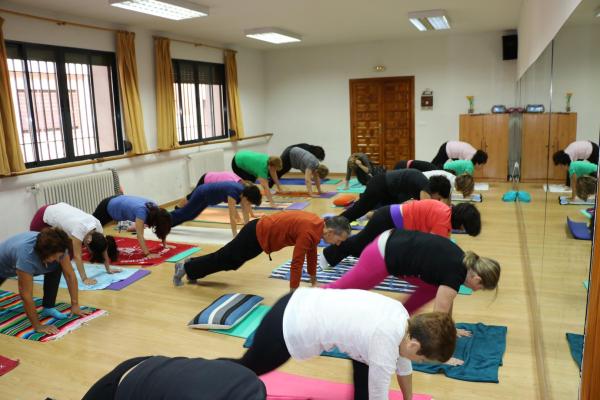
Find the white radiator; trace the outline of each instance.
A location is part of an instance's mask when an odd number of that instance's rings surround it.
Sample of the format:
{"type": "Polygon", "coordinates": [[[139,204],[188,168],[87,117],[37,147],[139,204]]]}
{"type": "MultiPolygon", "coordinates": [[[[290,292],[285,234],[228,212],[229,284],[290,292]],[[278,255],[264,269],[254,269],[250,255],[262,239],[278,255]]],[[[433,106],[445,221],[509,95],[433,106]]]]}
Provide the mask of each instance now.
{"type": "Polygon", "coordinates": [[[36,185],[31,189],[35,196],[38,208],[44,205],[61,202],[65,202],[88,213],[92,213],[96,208],[100,201],[108,197],[119,193],[120,187],[118,175],[116,171],[111,169],[106,171],[43,182],[36,185]]]}
{"type": "Polygon", "coordinates": [[[211,150],[194,153],[187,156],[188,172],[188,176],[190,189],[194,189],[200,177],[207,172],[224,171],[224,152],[221,148],[217,150],[211,150]]]}

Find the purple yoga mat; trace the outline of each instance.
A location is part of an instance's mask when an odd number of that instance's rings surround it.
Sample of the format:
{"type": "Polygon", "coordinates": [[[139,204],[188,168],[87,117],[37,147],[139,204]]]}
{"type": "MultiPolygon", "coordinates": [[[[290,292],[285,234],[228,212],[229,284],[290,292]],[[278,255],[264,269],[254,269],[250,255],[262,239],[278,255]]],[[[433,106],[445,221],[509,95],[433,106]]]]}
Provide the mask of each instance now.
{"type": "Polygon", "coordinates": [[[288,210],[302,210],[308,206],[309,204],[309,202],[296,202],[294,203],[285,209],[288,210]]]}
{"type": "Polygon", "coordinates": [[[141,279],[151,273],[151,271],[147,269],[140,269],[129,277],[123,280],[113,283],[104,289],[107,290],[120,290],[130,285],[136,281],[141,279]]]}
{"type": "Polygon", "coordinates": [[[337,195],[339,193],[335,192],[324,192],[318,196],[320,197],[318,198],[331,198],[337,195]]]}

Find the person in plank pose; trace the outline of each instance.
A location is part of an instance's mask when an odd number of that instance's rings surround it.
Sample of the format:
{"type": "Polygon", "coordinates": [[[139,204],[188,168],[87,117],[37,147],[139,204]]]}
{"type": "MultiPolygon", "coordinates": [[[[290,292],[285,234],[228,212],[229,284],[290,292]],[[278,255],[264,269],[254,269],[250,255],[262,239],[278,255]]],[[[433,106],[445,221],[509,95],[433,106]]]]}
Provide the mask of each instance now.
{"type": "Polygon", "coordinates": [[[280,157],[276,156],[270,156],[266,154],[245,150],[243,150],[236,153],[232,160],[232,169],[234,173],[243,179],[252,183],[258,180],[263,189],[264,194],[270,203],[271,207],[276,208],[270,189],[269,177],[274,183],[278,191],[283,191],[276,172],[282,169],[282,161],[280,157]]]}
{"type": "Polygon", "coordinates": [[[451,185],[451,189],[450,196],[451,197],[454,190],[461,193],[463,197],[467,198],[467,197],[471,196],[474,191],[475,184],[474,179],[472,175],[466,173],[455,175],[451,172],[435,169],[437,170],[426,171],[422,173],[429,179],[433,176],[442,176],[448,179],[451,185]]]}
{"type": "Polygon", "coordinates": [[[385,205],[395,204],[399,204],[411,199],[415,200],[433,198],[437,200],[442,200],[450,205],[450,183],[445,177],[435,176],[429,179],[420,171],[411,169],[389,171],[384,174],[378,175],[372,178],[367,185],[365,190],[351,207],[344,211],[341,215],[345,217],[351,222],[357,219],[378,207],[385,205]]]}
{"type": "Polygon", "coordinates": [[[337,290],[314,288],[301,288],[278,300],[265,316],[255,332],[252,345],[237,362],[259,375],[275,370],[292,358],[299,361],[308,359],[335,348],[347,354],[353,364],[354,400],[388,400],[391,374],[396,374],[404,399],[412,399],[412,361],[445,362],[451,358],[455,349],[457,332],[451,317],[448,313],[426,313],[411,317],[400,302],[379,294],[358,290],[337,290]]]}
{"type": "Polygon", "coordinates": [[[317,246],[322,237],[327,243],[338,244],[347,239],[351,229],[347,219],[339,216],[324,220],[316,215],[305,211],[284,211],[265,216],[258,220],[252,220],[242,228],[237,236],[230,242],[216,252],[176,263],[173,279],[174,286],[181,286],[183,277],[187,276],[188,280],[193,281],[200,279],[217,272],[238,269],[246,262],[256,257],[263,252],[269,254],[288,246],[294,246],[293,258],[290,270],[290,289],[293,290],[299,287],[305,258],[312,286],[316,285],[317,253],[317,246]]]}
{"type": "Polygon", "coordinates": [[[597,181],[596,175],[597,175],[598,166],[588,161],[574,161],[570,163],[568,170],[572,193],[572,200],[574,200],[578,197],[585,201],[592,195],[596,193],[597,181]]]}
{"type": "Polygon", "coordinates": [[[226,202],[229,210],[230,224],[233,236],[237,235],[237,224],[242,221],[236,208],[239,203],[241,207],[244,225],[248,223],[252,212],[252,204],[259,206],[262,200],[262,196],[257,186],[247,182],[243,183],[226,181],[224,182],[206,183],[196,187],[192,195],[184,207],[176,209],[170,213],[172,227],[176,226],[186,221],[192,220],[200,214],[205,209],[209,206],[217,205],[222,202],[226,202]]]}
{"type": "Polygon", "coordinates": [[[69,316],[62,313],[55,308],[56,299],[62,273],[64,274],[67,284],[71,302],[71,314],[82,316],[89,314],[89,310],[80,310],[78,298],[78,285],[76,275],[72,267],[69,254],[72,253],[72,243],[67,233],[58,228],[45,228],[40,232],[26,232],[12,236],[0,243],[0,285],[8,278],[17,277],[19,292],[27,316],[33,329],[37,332],[48,334],[56,334],[60,332],[55,325],[43,325],[40,320],[40,316],[44,318],[64,319],[69,316]],[[33,279],[35,275],[44,275],[42,309],[39,317],[33,297],[33,279]]]}
{"type": "Polygon", "coordinates": [[[385,173],[385,169],[372,163],[369,158],[365,153],[361,153],[352,153],[347,161],[347,169],[345,179],[344,181],[346,190],[349,189],[349,183],[353,174],[356,175],[358,182],[363,185],[367,185],[370,179],[375,176],[380,174],[385,173]]]}
{"type": "Polygon", "coordinates": [[[277,172],[277,176],[280,178],[289,172],[293,168],[291,164],[290,154],[289,153],[291,149],[295,147],[300,148],[310,153],[320,161],[324,161],[325,157],[325,153],[324,149],[320,146],[311,145],[306,143],[301,143],[297,144],[291,145],[285,148],[280,157],[282,161],[282,169],[277,172]]]}
{"type": "Polygon", "coordinates": [[[321,193],[321,179],[325,179],[329,173],[329,169],[324,164],[320,162],[318,158],[308,151],[298,147],[288,147],[282,155],[282,160],[285,166],[289,166],[288,171],[292,168],[298,169],[304,173],[305,184],[309,196],[318,197],[321,193]],[[317,193],[313,193],[312,186],[312,181],[314,180],[317,191],[317,193]]]}
{"type": "Polygon", "coordinates": [[[106,375],[99,379],[88,391],[81,400],[164,399],[193,400],[266,400],[266,389],[264,384],[253,372],[237,363],[227,360],[209,360],[198,358],[153,356],[131,358],[122,362],[106,375]]]}
{"type": "Polygon", "coordinates": [[[475,291],[496,289],[500,278],[500,265],[497,261],[480,256],[470,251],[465,253],[460,247],[445,237],[428,233],[398,229],[390,229],[381,234],[362,251],[358,263],[338,280],[325,286],[326,288],[339,289],[355,288],[369,290],[381,283],[388,275],[392,275],[418,287],[403,304],[410,315],[434,299],[434,311],[451,313],[453,302],[462,284],[475,291]]]}
{"type": "Polygon", "coordinates": [[[488,157],[486,152],[482,150],[478,150],[468,143],[460,141],[449,141],[442,144],[438,152],[431,163],[437,165],[438,169],[443,168],[444,164],[449,160],[467,160],[472,162],[474,166],[486,164],[488,157]]]}
{"type": "Polygon", "coordinates": [[[163,247],[168,247],[166,243],[166,238],[171,229],[171,217],[168,211],[163,208],[158,207],[156,203],[148,199],[136,196],[124,195],[115,195],[107,198],[101,201],[92,215],[101,222],[102,227],[112,221],[130,221],[135,223],[135,229],[140,247],[146,257],[151,258],[157,258],[161,255],[152,253],[149,251],[144,238],[144,225],[152,228],[157,237],[163,241],[163,247]]]}
{"type": "Polygon", "coordinates": [[[95,263],[103,263],[108,274],[120,272],[120,270],[111,268],[110,263],[118,260],[118,249],[113,236],[103,234],[103,227],[99,220],[93,216],[64,202],[42,206],[35,214],[30,224],[30,230],[39,232],[48,227],[58,227],[67,233],[71,239],[73,247],[72,258],[75,262],[78,271],[82,281],[86,285],[94,285],[97,280],[88,278],[84,266],[82,256],[82,250],[85,245],[91,255],[90,262],[95,263]]]}
{"type": "Polygon", "coordinates": [[[333,244],[325,248],[319,259],[320,266],[324,269],[336,265],[349,255],[359,257],[362,251],[378,236],[385,231],[393,228],[419,231],[438,235],[444,237],[449,237],[452,229],[461,230],[472,236],[478,236],[481,230],[481,222],[480,213],[474,205],[467,203],[461,203],[457,205],[449,206],[437,200],[427,199],[426,200],[414,201],[382,207],[376,210],[365,227],[357,234],[350,237],[339,245],[333,244]]]}
{"type": "Polygon", "coordinates": [[[438,170],[439,168],[438,166],[432,163],[426,161],[418,160],[400,160],[395,164],[394,168],[395,170],[404,169],[409,169],[409,168],[418,170],[422,172],[430,171],[434,170],[438,170]]]}
{"type": "Polygon", "coordinates": [[[176,207],[177,208],[183,207],[187,202],[193,194],[195,189],[200,186],[206,183],[227,182],[237,182],[242,183],[244,182],[238,175],[233,172],[229,171],[216,171],[212,172],[208,172],[202,175],[199,179],[195,187],[191,192],[187,194],[185,198],[180,201],[176,207]]]}

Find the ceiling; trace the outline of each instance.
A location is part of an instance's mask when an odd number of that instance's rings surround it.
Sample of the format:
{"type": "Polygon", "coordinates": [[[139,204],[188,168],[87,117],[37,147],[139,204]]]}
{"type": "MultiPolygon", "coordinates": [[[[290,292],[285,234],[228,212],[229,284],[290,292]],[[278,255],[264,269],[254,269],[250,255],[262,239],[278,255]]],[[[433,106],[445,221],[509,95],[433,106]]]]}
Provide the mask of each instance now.
{"type": "Polygon", "coordinates": [[[122,26],[147,28],[157,32],[168,33],[221,44],[263,49],[390,40],[406,37],[418,37],[490,31],[501,31],[517,29],[522,0],[372,0],[368,1],[346,0],[192,0],[210,7],[210,16],[184,21],[174,21],[112,7],[107,0],[14,0],[10,2],[0,1],[0,6],[13,9],[24,7],[50,11],[55,17],[68,20],[80,17],[122,26]],[[407,19],[407,12],[431,9],[446,9],[452,27],[451,31],[429,32],[418,32],[407,19]],[[257,27],[277,27],[300,34],[304,39],[300,43],[276,46],[244,37],[243,30],[257,27]]]}

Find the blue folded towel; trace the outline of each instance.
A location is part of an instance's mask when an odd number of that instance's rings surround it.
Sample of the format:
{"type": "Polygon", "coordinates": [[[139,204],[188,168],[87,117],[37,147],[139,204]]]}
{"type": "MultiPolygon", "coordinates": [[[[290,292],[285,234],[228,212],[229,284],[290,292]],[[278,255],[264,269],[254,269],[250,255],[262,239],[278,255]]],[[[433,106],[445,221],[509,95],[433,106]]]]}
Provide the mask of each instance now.
{"type": "Polygon", "coordinates": [[[583,354],[583,348],[584,336],[579,334],[570,333],[566,333],[566,337],[572,357],[577,364],[581,371],[582,358],[583,354]]]}
{"type": "Polygon", "coordinates": [[[416,371],[431,373],[443,372],[447,377],[460,380],[479,382],[491,382],[498,383],[498,369],[502,364],[502,360],[506,347],[506,340],[507,328],[503,326],[488,326],[480,323],[476,324],[462,323],[457,323],[456,327],[468,330],[472,332],[472,336],[458,338],[456,348],[453,357],[464,361],[463,366],[453,366],[442,364],[413,363],[413,369],[416,371]]]}

